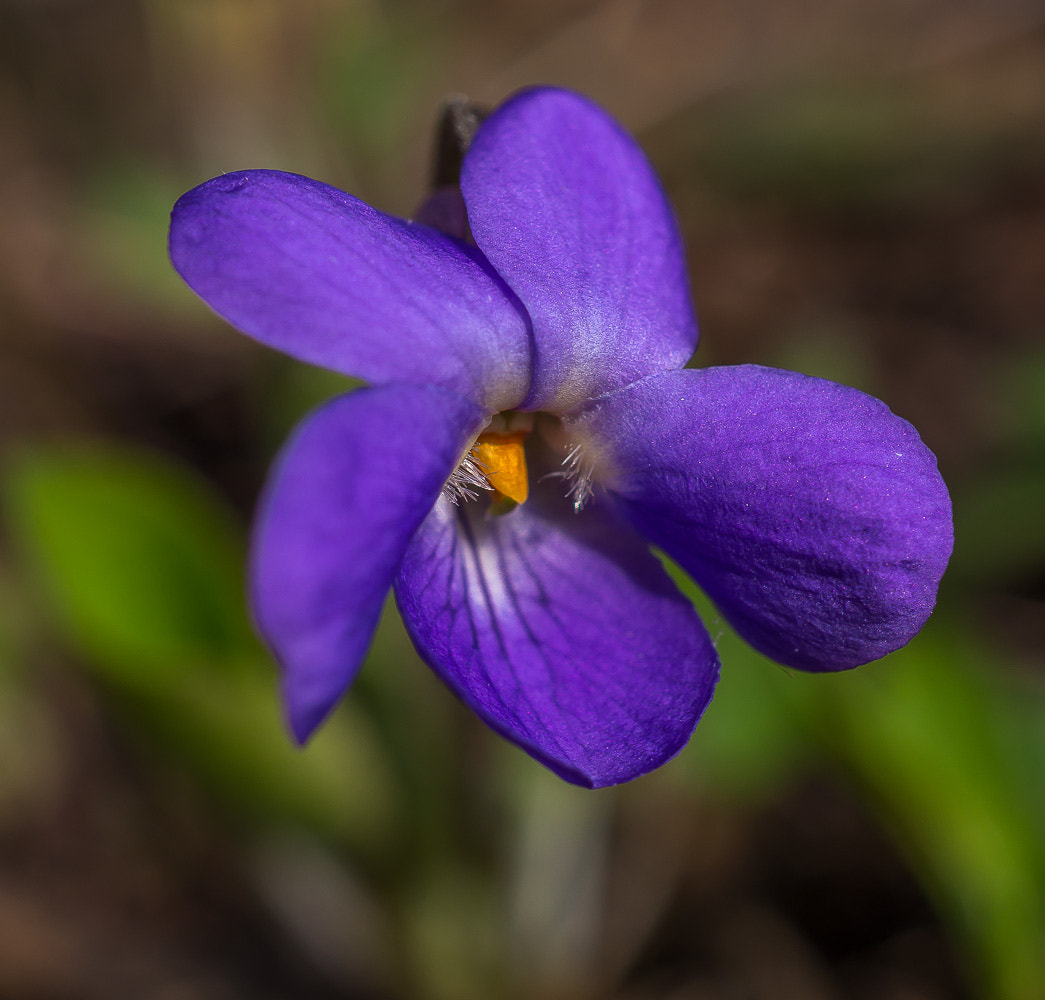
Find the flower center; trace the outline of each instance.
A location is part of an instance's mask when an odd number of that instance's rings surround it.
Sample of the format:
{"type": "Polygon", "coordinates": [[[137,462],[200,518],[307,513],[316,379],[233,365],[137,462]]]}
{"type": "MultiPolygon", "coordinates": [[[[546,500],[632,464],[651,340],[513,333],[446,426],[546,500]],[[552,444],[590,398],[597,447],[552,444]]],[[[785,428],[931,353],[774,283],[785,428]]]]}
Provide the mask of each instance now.
{"type": "Polygon", "coordinates": [[[530,494],[528,458],[535,466],[536,481],[558,480],[564,483],[563,492],[576,511],[580,511],[592,495],[591,470],[579,445],[564,436],[560,421],[547,415],[507,411],[495,415],[478,436],[444,487],[444,495],[455,504],[477,500],[484,492],[490,496],[490,514],[504,514],[526,502],[530,494]],[[537,417],[541,428],[533,442],[529,440],[537,417]]]}
{"type": "Polygon", "coordinates": [[[506,498],[522,505],[529,496],[529,488],[524,443],[528,430],[505,434],[486,432],[480,434],[470,454],[481,468],[495,494],[494,500],[506,498]]]}

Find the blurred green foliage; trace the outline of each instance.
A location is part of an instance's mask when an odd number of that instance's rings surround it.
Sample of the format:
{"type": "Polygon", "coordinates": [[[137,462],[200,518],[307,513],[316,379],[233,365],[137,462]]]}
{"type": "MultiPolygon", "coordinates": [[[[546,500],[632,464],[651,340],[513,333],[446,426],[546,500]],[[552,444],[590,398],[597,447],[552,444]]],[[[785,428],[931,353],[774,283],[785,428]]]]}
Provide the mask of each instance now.
{"type": "MultiPolygon", "coordinates": [[[[153,454],[99,447],[31,451],[7,466],[4,495],[8,523],[62,633],[125,710],[125,722],[168,758],[192,769],[235,812],[267,825],[300,824],[358,852],[379,868],[391,866],[411,834],[421,836],[422,876],[399,889],[413,900],[407,938],[429,977],[426,996],[477,996],[506,959],[490,922],[497,907],[482,867],[460,856],[460,820],[453,817],[455,755],[443,717],[403,695],[412,680],[386,663],[366,675],[360,694],[343,706],[305,753],[292,748],[278,721],[274,677],[243,613],[244,544],[236,519],[198,478],[153,454]],[[401,713],[417,722],[412,735],[389,717],[401,713]]],[[[674,767],[707,793],[752,807],[771,798],[811,766],[840,769],[879,804],[886,823],[963,940],[971,971],[989,996],[1024,1000],[1045,987],[1040,944],[1045,930],[1045,814],[1039,764],[1045,737],[1045,691],[1017,689],[1011,678],[990,668],[991,652],[965,628],[939,618],[906,649],[859,673],[818,677],[793,674],[761,658],[735,636],[689,581],[672,569],[708,621],[724,664],[719,690],[690,747],[674,767]]],[[[382,627],[373,659],[392,660],[404,639],[382,627]]]]}
{"type": "Polygon", "coordinates": [[[717,646],[724,665],[718,692],[694,738],[690,753],[711,786],[728,795],[770,794],[812,762],[844,770],[877,804],[899,846],[916,866],[964,942],[969,969],[987,997],[1031,998],[1045,989],[1045,967],[1040,946],[1045,937],[1045,830],[1042,826],[1041,740],[1045,727],[1045,685],[1020,686],[991,668],[992,651],[944,612],[904,649],[853,674],[811,676],[787,671],[749,649],[717,616],[713,606],[675,571],[708,622],[718,624],[717,646]]]}
{"type": "Polygon", "coordinates": [[[390,835],[395,816],[394,786],[367,721],[349,708],[327,726],[306,755],[293,748],[279,720],[275,677],[246,617],[244,599],[245,547],[240,527],[230,513],[197,477],[157,456],[97,446],[78,450],[28,453],[8,466],[3,492],[8,520],[28,565],[49,600],[50,612],[64,635],[110,691],[132,711],[133,724],[176,755],[193,760],[200,776],[239,808],[267,822],[299,822],[363,848],[390,835]]]}

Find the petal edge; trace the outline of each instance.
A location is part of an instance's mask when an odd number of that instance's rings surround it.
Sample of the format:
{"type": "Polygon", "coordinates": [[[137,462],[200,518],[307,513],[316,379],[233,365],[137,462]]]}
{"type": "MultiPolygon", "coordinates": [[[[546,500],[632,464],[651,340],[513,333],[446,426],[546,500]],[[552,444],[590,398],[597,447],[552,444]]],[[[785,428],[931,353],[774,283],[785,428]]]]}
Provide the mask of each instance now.
{"type": "Polygon", "coordinates": [[[283,668],[284,701],[290,726],[299,742],[306,741],[353,679],[365,655],[386,596],[413,533],[429,511],[468,441],[482,425],[486,415],[471,403],[435,388],[394,385],[360,390],[327,403],[298,426],[270,475],[255,522],[251,564],[252,604],[257,625],[283,668]]]}
{"type": "Polygon", "coordinates": [[[824,380],[755,365],[674,372],[652,377],[597,402],[574,426],[601,460],[608,489],[621,514],[650,541],[664,549],[704,589],[735,628],[753,647],[787,666],[814,671],[843,670],[877,659],[908,643],[929,618],[953,544],[950,499],[933,457],[911,426],[870,395],[824,380]]]}
{"type": "Polygon", "coordinates": [[[678,367],[689,359],[698,341],[682,241],[675,217],[651,165],[635,141],[603,110],[577,93],[551,88],[525,90],[500,106],[481,126],[462,164],[461,184],[474,240],[523,302],[534,322],[534,382],[524,408],[562,413],[586,399],[611,391],[654,372],[678,367]]]}
{"type": "Polygon", "coordinates": [[[396,600],[418,651],[441,678],[487,724],[569,782],[600,788],[630,780],[659,767],[683,748],[711,698],[718,675],[718,658],[702,622],[640,538],[593,506],[576,516],[557,490],[544,486],[522,506],[506,516],[489,517],[439,501],[411,543],[395,586],[396,600]]]}
{"type": "Polygon", "coordinates": [[[530,337],[526,312],[481,255],[465,244],[426,226],[386,215],[338,189],[298,175],[268,170],[249,170],[221,175],[182,195],[172,211],[169,247],[172,263],[187,283],[221,316],[253,338],[304,361],[377,383],[396,381],[438,385],[496,410],[518,405],[529,386],[530,337]]]}

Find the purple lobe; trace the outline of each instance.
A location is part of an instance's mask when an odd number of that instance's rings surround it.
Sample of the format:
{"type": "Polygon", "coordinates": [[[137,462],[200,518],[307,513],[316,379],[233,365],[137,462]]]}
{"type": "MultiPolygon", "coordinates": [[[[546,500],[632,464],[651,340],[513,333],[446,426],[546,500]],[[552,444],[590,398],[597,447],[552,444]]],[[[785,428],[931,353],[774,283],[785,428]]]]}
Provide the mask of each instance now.
{"type": "Polygon", "coordinates": [[[463,163],[461,184],[475,241],[524,304],[532,317],[535,343],[534,382],[525,408],[561,413],[588,398],[613,390],[651,373],[680,366],[691,356],[697,338],[681,239],[673,213],[642,150],[607,114],[583,97],[563,90],[539,89],[524,92],[502,105],[482,124],[463,163]]]}
{"type": "Polygon", "coordinates": [[[559,483],[541,485],[527,503],[505,516],[484,516],[482,504],[454,505],[439,501],[410,544],[395,586],[397,602],[417,649],[434,670],[484,721],[568,781],[594,788],[619,783],[653,770],[682,749],[711,697],[719,669],[716,654],[702,623],[640,539],[625,527],[608,520],[596,503],[577,516],[563,500],[559,483]]]}
{"type": "Polygon", "coordinates": [[[311,415],[296,429],[270,476],[254,527],[251,574],[253,610],[259,627],[283,669],[284,698],[290,726],[301,743],[318,726],[353,679],[365,655],[386,596],[412,534],[427,515],[468,442],[484,423],[487,415],[462,398],[432,387],[390,385],[340,396],[311,415]]]}
{"type": "Polygon", "coordinates": [[[188,192],[176,203],[171,220],[170,253],[173,264],[189,285],[223,317],[253,338],[302,360],[378,383],[397,381],[439,385],[497,411],[517,405],[526,393],[530,376],[530,337],[527,318],[515,298],[475,249],[424,225],[391,217],[332,187],[301,176],[274,171],[254,170],[222,175],[188,192]]]}
{"type": "Polygon", "coordinates": [[[739,633],[757,649],[787,666],[816,671],[845,669],[879,658],[907,643],[928,619],[953,543],[950,499],[934,459],[913,428],[877,400],[852,388],[786,371],[746,366],[677,372],[652,377],[601,400],[573,428],[587,445],[620,513],[651,542],[665,549],[704,589],[739,633]]]}

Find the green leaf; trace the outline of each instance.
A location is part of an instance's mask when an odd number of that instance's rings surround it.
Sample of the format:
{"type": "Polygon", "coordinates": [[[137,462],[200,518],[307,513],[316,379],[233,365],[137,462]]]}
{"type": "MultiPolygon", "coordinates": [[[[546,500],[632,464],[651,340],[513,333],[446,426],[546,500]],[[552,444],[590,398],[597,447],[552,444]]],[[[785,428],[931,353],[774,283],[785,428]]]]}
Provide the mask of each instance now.
{"type": "Polygon", "coordinates": [[[827,690],[835,721],[831,736],[839,752],[881,805],[884,815],[963,944],[962,950],[987,996],[1008,1000],[1028,1000],[1045,995],[1045,964],[1041,944],[1045,937],[1045,862],[1035,829],[1035,810],[1027,795],[1041,799],[1042,789],[1022,786],[998,733],[1019,721],[1007,713],[998,682],[979,665],[991,663],[989,652],[978,649],[974,641],[936,622],[909,646],[879,664],[866,667],[827,690]]]}
{"type": "Polygon", "coordinates": [[[214,666],[257,655],[258,646],[247,621],[243,593],[244,533],[233,517],[189,472],[144,453],[84,449],[29,452],[10,464],[4,486],[7,517],[23,557],[49,597],[67,637],[102,672],[125,685],[147,688],[162,686],[187,671],[210,672],[214,666]]]}
{"type": "Polygon", "coordinates": [[[147,721],[151,737],[177,749],[180,760],[193,768],[224,805],[257,821],[291,823],[373,853],[395,848],[400,806],[396,782],[387,763],[385,751],[369,719],[350,703],[343,704],[304,749],[296,747],[281,720],[278,695],[271,668],[259,661],[254,672],[230,677],[194,678],[143,707],[143,721],[147,721]]]}
{"type": "Polygon", "coordinates": [[[269,821],[303,823],[320,833],[379,851],[393,848],[398,801],[382,745],[366,719],[344,706],[304,751],[294,746],[281,722],[274,671],[250,629],[244,608],[244,534],[229,510],[190,472],[150,454],[98,448],[30,452],[11,464],[4,485],[7,517],[24,558],[50,599],[50,614],[121,706],[140,737],[194,771],[201,782],[236,811],[269,821]]]}
{"type": "Polygon", "coordinates": [[[798,767],[815,761],[847,770],[933,897],[982,995],[1003,1000],[1032,1000],[1045,995],[1045,843],[1042,839],[1045,791],[1041,783],[1041,751],[1045,746],[1045,694],[1039,690],[1009,691],[994,652],[939,615],[910,645],[879,662],[839,674],[809,675],[784,671],[745,647],[691,581],[665,559],[667,567],[708,624],[723,663],[720,688],[683,759],[707,786],[752,799],[770,793],[798,767]]]}
{"type": "Polygon", "coordinates": [[[771,795],[800,767],[809,750],[810,740],[802,714],[803,696],[810,677],[786,669],[755,652],[731,630],[708,599],[681,569],[661,554],[662,561],[682,592],[691,600],[711,634],[721,661],[721,675],[714,697],[683,756],[683,762],[707,788],[734,799],[754,802],[771,795]]]}

